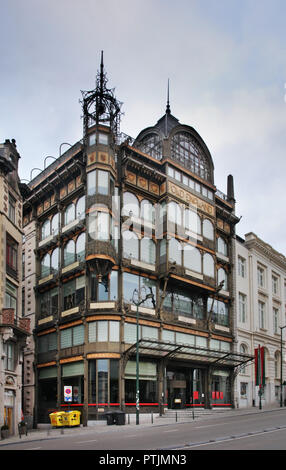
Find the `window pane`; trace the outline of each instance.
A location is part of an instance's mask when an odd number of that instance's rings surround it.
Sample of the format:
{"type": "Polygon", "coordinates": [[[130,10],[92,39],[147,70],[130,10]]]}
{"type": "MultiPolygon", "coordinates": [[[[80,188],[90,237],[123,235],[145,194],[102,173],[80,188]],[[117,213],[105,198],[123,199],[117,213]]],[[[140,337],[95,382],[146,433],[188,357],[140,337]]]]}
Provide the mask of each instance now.
{"type": "Polygon", "coordinates": [[[125,192],[123,196],[123,202],[122,215],[138,217],[139,217],[139,203],[137,198],[134,194],[127,192],[125,192]]]}
{"type": "Polygon", "coordinates": [[[124,341],[129,344],[134,344],[136,341],[136,324],[129,323],[125,323],[124,326],[124,341]]]}
{"type": "Polygon", "coordinates": [[[189,269],[196,272],[201,273],[202,268],[201,265],[201,254],[199,250],[193,246],[189,244],[185,244],[184,247],[184,264],[185,268],[189,269]]]}
{"type": "Polygon", "coordinates": [[[70,204],[66,209],[64,215],[64,224],[66,225],[73,221],[75,218],[75,208],[74,204],[70,204]]]}
{"type": "Polygon", "coordinates": [[[98,170],[98,192],[99,194],[108,195],[109,193],[109,173],[106,171],[98,170]]]}
{"type": "Polygon", "coordinates": [[[89,196],[92,195],[96,194],[96,170],[92,171],[87,173],[87,192],[89,196]]]}
{"type": "Polygon", "coordinates": [[[128,273],[123,273],[123,280],[124,298],[125,302],[130,303],[132,300],[134,289],[138,289],[139,287],[139,276],[128,273]]]}
{"type": "Polygon", "coordinates": [[[140,257],[141,261],[151,264],[155,264],[156,258],[156,246],[153,240],[148,238],[143,238],[140,242],[141,255],[140,257]]]}
{"type": "Polygon", "coordinates": [[[59,230],[59,215],[58,213],[54,215],[51,222],[51,232],[54,236],[58,234],[59,230]]]}
{"type": "Polygon", "coordinates": [[[97,360],[98,380],[98,402],[103,404],[108,402],[108,365],[109,361],[105,359],[101,360],[97,360]]]}
{"type": "Polygon", "coordinates": [[[134,231],[127,230],[125,231],[124,231],[122,235],[123,237],[123,255],[125,258],[132,259],[139,259],[139,241],[137,236],[134,231]]]}
{"type": "Polygon", "coordinates": [[[181,265],[182,265],[182,246],[179,241],[174,238],[171,238],[169,241],[169,261],[172,262],[176,262],[176,264],[181,265]]]}
{"type": "Polygon", "coordinates": [[[108,341],[108,322],[106,321],[99,321],[97,322],[98,336],[98,342],[101,342],[108,341]]]}
{"type": "Polygon", "coordinates": [[[203,271],[204,275],[214,278],[214,260],[212,256],[210,254],[206,253],[203,257],[203,271]]]}
{"type": "Polygon", "coordinates": [[[110,300],[116,300],[118,297],[118,272],[116,271],[112,271],[110,277],[110,300]]]}
{"type": "Polygon", "coordinates": [[[88,328],[88,334],[89,336],[88,341],[91,342],[96,342],[96,328],[97,322],[90,322],[88,328]]]}
{"type": "Polygon", "coordinates": [[[50,255],[48,254],[46,254],[42,260],[41,263],[41,276],[42,278],[48,276],[50,273],[50,255]]]}
{"type": "Polygon", "coordinates": [[[208,219],[204,219],[203,224],[203,236],[210,240],[213,240],[214,238],[214,230],[213,225],[208,219]]]}
{"type": "Polygon", "coordinates": [[[110,321],[109,324],[109,341],[112,342],[119,342],[119,330],[120,322],[118,321],[110,321]]]}
{"type": "Polygon", "coordinates": [[[76,218],[81,219],[83,219],[85,216],[85,196],[83,196],[77,201],[76,208],[76,218]]]}
{"type": "Polygon", "coordinates": [[[61,331],[61,348],[71,347],[72,345],[72,329],[70,328],[66,329],[61,331]]]}
{"type": "Polygon", "coordinates": [[[81,262],[84,261],[85,257],[85,240],[86,236],[85,233],[83,233],[79,235],[76,241],[76,256],[77,260],[81,262]]]}
{"type": "Polygon", "coordinates": [[[59,249],[57,248],[53,250],[51,258],[51,272],[55,274],[56,273],[58,272],[59,264],[59,249]]]}
{"type": "Polygon", "coordinates": [[[84,325],[79,325],[73,328],[73,345],[79,345],[84,343],[84,325]]]}

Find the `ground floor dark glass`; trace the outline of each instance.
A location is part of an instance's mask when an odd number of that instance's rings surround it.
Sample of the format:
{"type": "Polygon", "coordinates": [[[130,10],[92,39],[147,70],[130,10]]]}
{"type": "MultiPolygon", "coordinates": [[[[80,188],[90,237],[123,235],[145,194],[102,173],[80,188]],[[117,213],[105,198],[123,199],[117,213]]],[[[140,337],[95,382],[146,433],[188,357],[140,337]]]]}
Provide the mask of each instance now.
{"type": "MultiPolygon", "coordinates": [[[[124,408],[126,412],[133,412],[136,404],[136,362],[132,360],[128,361],[125,368],[124,380],[120,381],[119,366],[119,360],[111,359],[95,359],[88,361],[88,385],[85,390],[84,365],[82,361],[68,365],[61,366],[61,372],[55,366],[41,369],[38,378],[37,400],[38,422],[49,422],[49,413],[59,408],[75,407],[88,413],[88,419],[97,419],[99,415],[110,408],[124,408]],[[88,399],[84,400],[86,391],[88,391],[88,399]],[[66,389],[71,393],[66,395],[66,389]]],[[[213,369],[209,372],[207,367],[200,367],[189,364],[170,363],[163,369],[161,389],[159,385],[159,362],[153,362],[149,359],[139,361],[139,400],[142,413],[151,409],[155,412],[159,412],[159,405],[162,405],[161,409],[180,409],[196,407],[232,406],[231,389],[231,369],[213,369]]]]}

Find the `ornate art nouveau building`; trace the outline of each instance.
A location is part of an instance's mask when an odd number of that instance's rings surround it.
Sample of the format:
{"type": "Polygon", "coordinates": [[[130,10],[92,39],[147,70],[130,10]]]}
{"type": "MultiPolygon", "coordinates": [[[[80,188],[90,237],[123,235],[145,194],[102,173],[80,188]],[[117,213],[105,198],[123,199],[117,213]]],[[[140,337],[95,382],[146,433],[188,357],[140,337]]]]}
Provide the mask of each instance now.
{"type": "Polygon", "coordinates": [[[168,101],[165,113],[154,126],[145,129],[134,139],[120,133],[120,104],[108,86],[102,62],[94,91],[82,92],[83,122],[83,139],[75,144],[28,184],[29,194],[24,205],[24,229],[29,248],[35,251],[37,262],[25,278],[35,279],[35,377],[36,389],[35,406],[37,423],[48,419],[49,411],[67,404],[64,386],[72,387],[72,399],[69,403],[82,411],[83,421],[100,418],[108,408],[135,411],[137,315],[138,309],[140,410],[162,412],[165,408],[199,406],[234,406],[233,387],[235,373],[239,365],[250,360],[251,356],[237,353],[234,341],[232,259],[236,218],[232,176],[228,178],[227,196],[218,191],[214,182],[214,168],[212,158],[204,141],[192,127],[181,124],[171,113],[168,101]]]}

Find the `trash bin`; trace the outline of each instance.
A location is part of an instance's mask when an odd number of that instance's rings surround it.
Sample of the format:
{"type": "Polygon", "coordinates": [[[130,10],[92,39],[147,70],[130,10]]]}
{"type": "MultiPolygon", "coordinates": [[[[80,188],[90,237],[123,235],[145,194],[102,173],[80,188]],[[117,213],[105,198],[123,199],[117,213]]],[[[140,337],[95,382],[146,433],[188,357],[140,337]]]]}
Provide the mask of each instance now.
{"type": "Polygon", "coordinates": [[[65,425],[63,417],[63,413],[65,416],[65,412],[54,412],[50,414],[49,415],[51,421],[51,425],[54,427],[58,427],[63,426],[65,425]]]}
{"type": "Polygon", "coordinates": [[[65,413],[66,425],[70,427],[73,426],[80,426],[80,420],[81,412],[77,410],[73,410],[75,411],[69,411],[65,413]]]}
{"type": "Polygon", "coordinates": [[[106,412],[104,416],[106,417],[107,425],[113,425],[114,423],[114,413],[111,411],[107,412],[106,412]]]}
{"type": "Polygon", "coordinates": [[[113,412],[114,420],[116,425],[125,425],[125,412],[124,412],[120,410],[117,410],[113,412]]]}

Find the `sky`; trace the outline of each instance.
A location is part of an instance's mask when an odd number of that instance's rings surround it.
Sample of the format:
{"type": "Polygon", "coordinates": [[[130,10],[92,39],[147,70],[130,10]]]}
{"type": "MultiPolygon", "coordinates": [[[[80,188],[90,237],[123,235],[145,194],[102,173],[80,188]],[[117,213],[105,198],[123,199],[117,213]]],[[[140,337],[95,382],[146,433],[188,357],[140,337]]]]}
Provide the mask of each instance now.
{"type": "Polygon", "coordinates": [[[109,87],[114,88],[117,99],[122,102],[121,131],[133,137],[137,136],[142,129],[154,125],[165,112],[168,79],[170,79],[170,100],[171,112],[181,123],[192,126],[201,136],[211,152],[215,169],[215,185],[226,194],[227,176],[233,174],[236,203],[236,215],[241,218],[236,230],[241,237],[252,231],[278,251],[286,255],[286,213],[285,209],[286,139],[286,0],[144,0],[0,0],[0,141],[15,138],[20,156],[19,172],[21,180],[30,180],[49,164],[63,151],[69,148],[64,143],[73,144],[82,138],[81,90],[94,89],[102,49],[109,87]]]}

